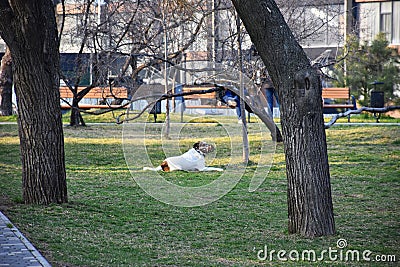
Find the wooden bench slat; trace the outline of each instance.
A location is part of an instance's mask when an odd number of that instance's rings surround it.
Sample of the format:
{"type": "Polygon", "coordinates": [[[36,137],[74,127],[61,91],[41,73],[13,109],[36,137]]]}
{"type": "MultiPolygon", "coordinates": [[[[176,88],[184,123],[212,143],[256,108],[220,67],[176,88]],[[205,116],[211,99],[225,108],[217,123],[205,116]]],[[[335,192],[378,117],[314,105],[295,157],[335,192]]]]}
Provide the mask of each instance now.
{"type": "Polygon", "coordinates": [[[339,95],[345,97],[349,97],[349,93],[348,92],[342,93],[344,92],[324,92],[322,93],[323,97],[325,95],[339,95]]]}
{"type": "Polygon", "coordinates": [[[328,91],[324,90],[323,92],[322,90],[322,95],[327,94],[327,95],[332,94],[337,94],[347,96],[349,95],[349,92],[347,91],[344,92],[340,91],[328,91]]]}
{"type": "Polygon", "coordinates": [[[351,104],[324,104],[323,107],[326,108],[353,108],[353,105],[351,104]]]}
{"type": "Polygon", "coordinates": [[[350,97],[350,89],[347,87],[343,87],[345,88],[323,88],[322,93],[322,97],[325,98],[330,98],[345,99],[349,99],[350,97]]]}
{"type": "Polygon", "coordinates": [[[216,99],[216,95],[214,94],[203,94],[205,95],[199,94],[195,94],[191,95],[187,95],[183,97],[188,100],[197,99],[216,99]]]}
{"type": "Polygon", "coordinates": [[[195,108],[204,109],[229,109],[230,107],[223,105],[224,106],[212,105],[203,105],[187,106],[185,104],[185,108],[190,109],[197,109],[195,108]]]}
{"type": "Polygon", "coordinates": [[[348,94],[334,93],[325,93],[327,94],[322,94],[322,97],[327,98],[349,98],[349,95],[348,94]]]}
{"type": "MultiPolygon", "coordinates": [[[[84,98],[111,98],[113,97],[110,91],[110,87],[94,87],[86,94],[84,98]]],[[[113,87],[112,92],[116,97],[121,98],[127,98],[128,94],[126,88],[122,87],[113,87]]],[[[73,96],[72,92],[71,91],[68,87],[60,87],[60,94],[62,98],[72,98],[73,96]]],[[[79,92],[85,89],[87,87],[80,87],[79,86],[78,91],[79,92]]]]}
{"type": "Polygon", "coordinates": [[[196,91],[207,90],[215,88],[216,87],[210,86],[185,86],[183,89],[183,91],[196,91]]]}
{"type": "Polygon", "coordinates": [[[337,99],[341,99],[348,100],[350,97],[346,95],[347,96],[339,95],[322,95],[322,98],[326,99],[330,99],[334,98],[337,99]]]}
{"type": "MultiPolygon", "coordinates": [[[[113,96],[111,93],[109,87],[93,87],[84,97],[84,99],[97,99],[101,100],[106,99],[125,98],[129,97],[128,96],[128,92],[126,88],[122,87],[113,87],[112,90],[113,96]]],[[[98,109],[117,108],[121,106],[119,105],[95,104],[79,104],[79,108],[84,109],[98,109]]],[[[73,94],[70,89],[66,86],[61,86],[59,89],[61,98],[73,98],[73,94]]],[[[70,105],[61,102],[61,109],[70,109],[70,105]]],[[[87,87],[79,87],[78,92],[83,90],[87,87]]]]}
{"type": "MultiPolygon", "coordinates": [[[[113,109],[122,107],[119,105],[106,105],[88,104],[79,104],[79,109],[98,109],[113,108],[115,108],[113,109]]],[[[71,107],[69,105],[65,104],[61,104],[61,109],[70,109],[71,107]]],[[[128,107],[124,107],[124,109],[126,108],[128,107]]]]}

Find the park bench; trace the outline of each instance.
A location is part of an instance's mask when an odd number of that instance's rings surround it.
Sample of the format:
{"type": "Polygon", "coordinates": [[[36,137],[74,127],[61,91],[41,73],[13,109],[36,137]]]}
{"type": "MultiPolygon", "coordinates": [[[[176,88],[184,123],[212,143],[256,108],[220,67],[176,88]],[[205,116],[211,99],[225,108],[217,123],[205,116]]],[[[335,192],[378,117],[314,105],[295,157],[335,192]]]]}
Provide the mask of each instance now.
{"type": "MultiPolygon", "coordinates": [[[[127,89],[123,87],[112,87],[112,94],[109,87],[94,87],[85,95],[83,99],[95,99],[96,104],[79,103],[79,109],[104,109],[117,108],[122,106],[117,104],[112,104],[112,101],[118,99],[127,99],[128,95],[127,89]]],[[[71,91],[67,86],[61,86],[59,90],[60,90],[60,97],[68,102],[68,104],[61,100],[61,109],[70,109],[72,104],[73,93],[71,91]]],[[[87,87],[79,87],[77,92],[79,92],[87,87]]]]}
{"type": "MultiPolygon", "coordinates": [[[[184,97],[185,101],[190,100],[188,101],[195,100],[200,101],[200,103],[198,104],[186,104],[185,107],[187,109],[225,109],[229,108],[227,105],[218,101],[218,92],[209,92],[211,93],[185,95],[184,97]]],[[[209,86],[206,87],[202,86],[184,86],[182,90],[183,93],[201,91],[211,89],[215,87],[209,86]]]]}
{"type": "MultiPolygon", "coordinates": [[[[328,109],[343,109],[347,111],[348,110],[356,109],[356,101],[354,96],[350,94],[350,88],[348,87],[336,87],[334,88],[323,88],[322,91],[322,97],[324,101],[323,107],[325,111],[328,109]],[[328,99],[333,102],[331,103],[327,103],[327,99],[328,99]]],[[[350,122],[350,116],[348,116],[348,122],[350,122]]]]}
{"type": "Polygon", "coordinates": [[[337,88],[323,88],[322,93],[322,97],[324,100],[327,99],[333,99],[335,103],[324,103],[323,107],[326,108],[334,108],[351,109],[355,109],[356,107],[356,102],[354,96],[350,95],[350,88],[346,87],[341,87],[337,88]]]}
{"type": "MultiPolygon", "coordinates": [[[[347,87],[339,88],[323,88],[322,93],[322,97],[325,99],[329,99],[333,100],[333,103],[324,103],[324,108],[332,108],[351,109],[355,109],[356,105],[354,96],[350,95],[350,89],[347,87]]],[[[191,109],[201,109],[220,108],[225,109],[230,107],[218,101],[218,92],[210,92],[212,93],[200,94],[186,95],[184,100],[200,100],[200,104],[190,104],[186,105],[186,108],[191,109]]],[[[192,92],[210,89],[214,87],[190,86],[183,87],[183,92],[192,92]]]]}
{"type": "MultiPolygon", "coordinates": [[[[195,100],[195,101],[201,103],[192,104],[188,104],[185,102],[185,109],[233,109],[226,104],[220,101],[219,92],[215,91],[214,92],[204,93],[185,95],[184,97],[185,101],[195,100]]],[[[185,93],[189,93],[211,89],[215,88],[215,86],[208,86],[188,85],[184,85],[181,92],[185,93]]],[[[248,122],[250,122],[250,110],[246,104],[246,108],[248,116],[248,122]]],[[[183,109],[181,109],[181,122],[183,119],[183,109]]]]}
{"type": "MultiPolygon", "coordinates": [[[[323,106],[325,110],[330,109],[342,109],[349,110],[356,109],[356,101],[354,96],[350,94],[350,88],[346,87],[337,87],[333,88],[323,88],[322,93],[322,97],[324,100],[323,106]],[[327,100],[331,101],[329,104],[327,100]]],[[[187,103],[185,106],[186,109],[229,109],[230,107],[223,103],[219,102],[218,92],[209,92],[211,93],[185,95],[184,98],[186,100],[197,100],[197,104],[187,103]]],[[[182,88],[182,92],[193,92],[205,90],[213,88],[212,86],[189,86],[187,85],[182,88]]],[[[350,121],[350,115],[347,120],[350,121]]]]}

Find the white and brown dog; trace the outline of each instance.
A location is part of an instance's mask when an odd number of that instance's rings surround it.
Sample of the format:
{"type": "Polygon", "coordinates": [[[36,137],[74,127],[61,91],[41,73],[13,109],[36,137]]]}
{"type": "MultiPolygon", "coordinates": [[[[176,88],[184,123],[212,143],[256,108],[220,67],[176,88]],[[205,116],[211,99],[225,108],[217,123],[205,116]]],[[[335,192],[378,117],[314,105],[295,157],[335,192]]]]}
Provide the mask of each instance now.
{"type": "Polygon", "coordinates": [[[143,167],[143,170],[160,171],[164,171],[166,172],[178,170],[189,171],[224,171],[220,168],[210,167],[205,167],[205,155],[214,151],[215,147],[212,145],[202,141],[198,141],[200,142],[196,142],[190,150],[180,156],[170,157],[165,159],[161,164],[161,165],[156,168],[143,167]]]}

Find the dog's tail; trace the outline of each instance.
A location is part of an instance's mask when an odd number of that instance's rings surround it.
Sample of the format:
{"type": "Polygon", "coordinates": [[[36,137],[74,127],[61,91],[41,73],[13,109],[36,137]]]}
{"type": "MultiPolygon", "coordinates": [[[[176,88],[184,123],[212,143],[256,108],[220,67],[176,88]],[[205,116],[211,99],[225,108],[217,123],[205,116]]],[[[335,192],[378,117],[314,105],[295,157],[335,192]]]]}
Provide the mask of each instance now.
{"type": "Polygon", "coordinates": [[[161,171],[162,169],[162,167],[160,166],[156,167],[158,168],[144,167],[143,166],[143,170],[146,171],[161,171]]]}

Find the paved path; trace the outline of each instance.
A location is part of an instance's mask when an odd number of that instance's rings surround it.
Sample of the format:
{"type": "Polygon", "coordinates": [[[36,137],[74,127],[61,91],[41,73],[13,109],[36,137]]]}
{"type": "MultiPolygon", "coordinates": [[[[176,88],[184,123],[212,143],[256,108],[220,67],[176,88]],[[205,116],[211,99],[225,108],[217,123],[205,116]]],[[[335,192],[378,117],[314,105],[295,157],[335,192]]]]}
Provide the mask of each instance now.
{"type": "Polygon", "coordinates": [[[0,267],[6,266],[15,267],[52,267],[47,261],[33,246],[19,231],[9,220],[1,211],[0,214],[0,267]]]}

